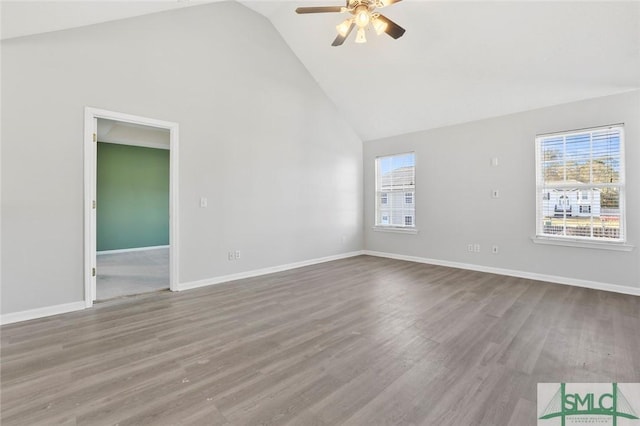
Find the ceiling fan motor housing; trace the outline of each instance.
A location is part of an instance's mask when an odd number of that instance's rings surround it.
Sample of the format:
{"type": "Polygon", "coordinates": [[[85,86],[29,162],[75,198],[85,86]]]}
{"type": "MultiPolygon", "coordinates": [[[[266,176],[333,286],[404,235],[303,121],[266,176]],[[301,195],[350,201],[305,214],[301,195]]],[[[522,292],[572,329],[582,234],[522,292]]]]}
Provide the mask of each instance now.
{"type": "MultiPolygon", "coordinates": [[[[377,7],[377,2],[376,1],[364,0],[349,0],[347,6],[348,10],[349,9],[353,14],[356,8],[363,6],[365,7],[370,11],[371,11],[377,7]]],[[[383,4],[381,2],[381,5],[379,7],[383,4]]]]}

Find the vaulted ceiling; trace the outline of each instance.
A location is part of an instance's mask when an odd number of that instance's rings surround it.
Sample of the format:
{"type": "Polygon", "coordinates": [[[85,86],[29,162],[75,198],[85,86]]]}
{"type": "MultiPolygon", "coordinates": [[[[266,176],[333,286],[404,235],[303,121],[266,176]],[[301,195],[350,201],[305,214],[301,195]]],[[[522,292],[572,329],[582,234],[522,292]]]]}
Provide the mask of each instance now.
{"type": "MultiPolygon", "coordinates": [[[[336,25],[345,18],[336,13],[301,15],[294,14],[296,6],[337,5],[342,1],[255,1],[240,1],[269,20],[343,115],[364,140],[374,139],[632,90],[640,89],[640,1],[620,1],[416,1],[406,0],[384,9],[383,13],[406,29],[406,34],[398,40],[369,33],[367,44],[353,44],[353,35],[340,47],[332,47],[336,25]]],[[[9,38],[85,25],[203,3],[138,1],[134,2],[2,2],[2,38],[9,38]]]]}

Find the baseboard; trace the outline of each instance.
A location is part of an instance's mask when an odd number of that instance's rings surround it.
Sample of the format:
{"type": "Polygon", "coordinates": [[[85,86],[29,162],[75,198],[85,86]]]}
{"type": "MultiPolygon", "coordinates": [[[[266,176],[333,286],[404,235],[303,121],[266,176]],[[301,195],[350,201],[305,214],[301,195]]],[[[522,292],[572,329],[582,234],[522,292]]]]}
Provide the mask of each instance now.
{"type": "MultiPolygon", "coordinates": [[[[640,296],[640,288],[631,287],[599,282],[501,268],[435,259],[381,252],[366,250],[362,250],[271,267],[212,278],[178,284],[177,291],[193,289],[248,278],[269,274],[361,255],[367,255],[414,262],[476,271],[542,281],[559,284],[568,285],[631,295],[640,296]]],[[[0,315],[0,324],[4,325],[24,321],[82,310],[86,308],[85,302],[81,301],[0,315]]]]}
{"type": "Polygon", "coordinates": [[[85,309],[86,307],[84,300],[79,302],[76,302],[28,310],[5,314],[0,315],[0,324],[4,325],[24,321],[46,317],[85,309]]]}
{"type": "MultiPolygon", "coordinates": [[[[362,255],[362,250],[303,261],[234,274],[208,279],[178,284],[177,291],[192,289],[247,278],[274,273],[316,264],[362,255]]],[[[35,319],[76,311],[82,310],[86,308],[85,302],[82,301],[17,312],[0,315],[0,324],[4,325],[24,321],[35,319]]]]}
{"type": "Polygon", "coordinates": [[[548,282],[558,284],[568,285],[631,295],[640,296],[640,288],[631,287],[599,282],[551,275],[550,275],[486,266],[434,259],[366,250],[362,254],[367,255],[414,262],[455,268],[515,277],[548,282]]]}
{"type": "Polygon", "coordinates": [[[130,252],[143,251],[161,249],[167,249],[171,247],[168,245],[162,245],[160,246],[154,246],[134,248],[122,249],[111,250],[97,251],[95,255],[112,254],[125,253],[130,252]]]}
{"type": "Polygon", "coordinates": [[[336,255],[308,260],[287,264],[270,267],[222,276],[190,282],[180,283],[177,286],[177,291],[188,290],[237,280],[275,273],[307,266],[343,259],[362,255],[364,251],[355,251],[336,255]]]}

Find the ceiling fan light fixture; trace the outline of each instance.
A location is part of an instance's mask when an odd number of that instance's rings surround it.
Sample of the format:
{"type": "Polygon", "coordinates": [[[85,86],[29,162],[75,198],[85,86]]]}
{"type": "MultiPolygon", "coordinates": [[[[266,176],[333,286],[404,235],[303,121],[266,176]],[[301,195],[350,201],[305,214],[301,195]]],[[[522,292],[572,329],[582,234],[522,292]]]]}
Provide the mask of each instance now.
{"type": "Polygon", "coordinates": [[[342,37],[346,37],[353,20],[352,18],[348,19],[347,19],[340,24],[336,26],[337,31],[342,37]]]}
{"type": "Polygon", "coordinates": [[[370,25],[379,36],[384,32],[394,39],[402,37],[405,32],[405,29],[381,14],[376,12],[376,8],[392,5],[403,0],[346,0],[346,6],[323,6],[301,7],[296,8],[295,12],[299,14],[336,13],[349,13],[348,18],[335,27],[338,33],[331,46],[341,46],[354,30],[356,30],[356,43],[366,43],[366,30],[368,30],[370,25]]]}
{"type": "Polygon", "coordinates": [[[370,13],[368,7],[364,5],[359,5],[355,10],[355,21],[359,28],[365,28],[369,23],[371,18],[370,13]]]}
{"type": "Polygon", "coordinates": [[[377,17],[373,19],[372,24],[375,31],[377,35],[381,35],[387,28],[388,24],[377,17]]]}

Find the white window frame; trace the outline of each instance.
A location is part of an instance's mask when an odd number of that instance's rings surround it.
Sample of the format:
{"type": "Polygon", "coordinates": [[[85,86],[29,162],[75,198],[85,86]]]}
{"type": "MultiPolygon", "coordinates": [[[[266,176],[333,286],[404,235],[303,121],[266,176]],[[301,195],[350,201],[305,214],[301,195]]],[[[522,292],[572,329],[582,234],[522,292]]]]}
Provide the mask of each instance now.
{"type": "Polygon", "coordinates": [[[417,234],[418,230],[416,227],[415,195],[417,162],[415,152],[410,151],[408,152],[402,152],[394,154],[378,156],[375,159],[374,185],[375,187],[374,200],[375,205],[374,210],[374,225],[373,229],[377,231],[417,234]],[[414,167],[413,176],[413,186],[412,191],[409,191],[405,188],[399,190],[394,192],[385,191],[381,191],[379,187],[379,168],[380,160],[391,157],[401,156],[409,154],[413,155],[413,163],[414,167]],[[389,222],[388,224],[383,223],[379,218],[381,214],[378,205],[378,198],[382,198],[382,194],[387,194],[387,201],[385,211],[389,208],[393,208],[394,203],[401,201],[401,205],[405,205],[407,191],[412,193],[411,212],[397,212],[402,218],[402,224],[392,224],[393,212],[388,212],[389,222]],[[412,225],[404,225],[405,221],[405,216],[412,216],[412,225]],[[397,197],[402,197],[399,201],[397,197]]]}
{"type": "MultiPolygon", "coordinates": [[[[540,244],[563,245],[568,246],[628,251],[632,250],[633,246],[626,244],[626,212],[625,197],[626,193],[625,168],[625,137],[623,124],[596,127],[577,130],[537,135],[535,141],[536,195],[536,235],[532,238],[533,242],[540,244]],[[619,131],[620,137],[620,159],[619,182],[613,183],[606,183],[564,184],[568,188],[575,188],[579,191],[589,191],[595,188],[617,188],[619,192],[620,220],[620,238],[616,239],[598,238],[590,236],[572,236],[548,234],[544,233],[543,218],[543,189],[547,190],[549,186],[544,184],[542,176],[542,163],[541,158],[542,140],[561,136],[565,138],[580,134],[593,133],[608,129],[615,129],[619,131]]],[[[579,203],[581,199],[580,194],[577,194],[579,203]]]]}

